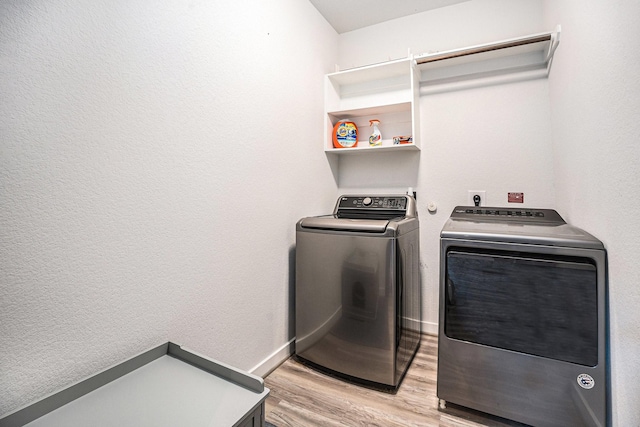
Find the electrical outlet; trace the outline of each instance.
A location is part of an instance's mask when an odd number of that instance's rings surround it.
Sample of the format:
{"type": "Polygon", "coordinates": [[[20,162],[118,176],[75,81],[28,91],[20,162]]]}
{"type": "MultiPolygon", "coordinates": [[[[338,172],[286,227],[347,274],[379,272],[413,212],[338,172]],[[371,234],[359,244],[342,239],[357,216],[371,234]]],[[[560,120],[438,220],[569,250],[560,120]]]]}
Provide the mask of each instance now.
{"type": "Polygon", "coordinates": [[[468,190],[468,194],[467,205],[470,206],[474,206],[476,205],[474,199],[475,196],[479,196],[480,198],[479,206],[485,206],[486,204],[486,191],[482,190],[468,190]]]}

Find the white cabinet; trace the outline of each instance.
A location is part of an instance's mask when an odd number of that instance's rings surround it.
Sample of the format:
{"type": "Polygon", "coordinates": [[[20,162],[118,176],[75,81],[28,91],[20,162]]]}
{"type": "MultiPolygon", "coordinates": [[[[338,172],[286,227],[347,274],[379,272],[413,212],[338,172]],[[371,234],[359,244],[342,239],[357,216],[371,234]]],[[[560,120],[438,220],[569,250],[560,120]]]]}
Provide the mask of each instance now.
{"type": "Polygon", "coordinates": [[[415,66],[415,62],[412,57],[408,58],[329,74],[325,76],[325,132],[324,139],[326,152],[340,154],[388,151],[415,151],[419,149],[419,117],[418,113],[419,81],[419,74],[415,66]],[[356,124],[358,131],[358,145],[351,148],[334,148],[332,135],[335,124],[342,120],[349,120],[356,124]],[[372,118],[380,121],[379,128],[382,135],[382,146],[370,147],[368,139],[372,131],[369,122],[372,118]],[[393,136],[412,136],[414,141],[410,144],[393,145],[393,136]]]}

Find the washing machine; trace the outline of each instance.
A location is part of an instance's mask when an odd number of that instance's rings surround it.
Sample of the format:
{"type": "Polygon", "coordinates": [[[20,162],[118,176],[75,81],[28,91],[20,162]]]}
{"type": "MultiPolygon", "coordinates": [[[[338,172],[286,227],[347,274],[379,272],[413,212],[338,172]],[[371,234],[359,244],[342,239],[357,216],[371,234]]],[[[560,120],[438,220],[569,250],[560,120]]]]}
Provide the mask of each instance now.
{"type": "Polygon", "coordinates": [[[405,373],[419,346],[421,330],[421,294],[419,274],[419,222],[414,198],[407,195],[346,195],[338,198],[332,214],[301,219],[296,226],[296,261],[295,310],[296,330],[295,349],[296,359],[326,373],[367,386],[392,392],[397,390],[405,373]]]}

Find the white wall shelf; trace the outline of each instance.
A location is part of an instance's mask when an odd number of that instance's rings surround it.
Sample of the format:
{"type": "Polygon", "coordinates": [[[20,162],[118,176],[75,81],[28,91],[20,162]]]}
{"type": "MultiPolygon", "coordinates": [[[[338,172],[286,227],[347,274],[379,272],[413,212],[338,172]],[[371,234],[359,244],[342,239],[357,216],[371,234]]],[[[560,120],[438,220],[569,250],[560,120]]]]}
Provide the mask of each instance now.
{"type": "Polygon", "coordinates": [[[418,113],[419,77],[413,58],[409,58],[333,73],[325,76],[325,152],[338,154],[391,151],[419,151],[418,129],[419,119],[418,113]],[[355,123],[358,129],[358,145],[352,148],[334,148],[332,138],[333,127],[341,120],[349,120],[355,123]],[[369,123],[372,118],[380,120],[379,128],[383,136],[382,146],[370,147],[368,140],[371,130],[369,123]],[[413,136],[413,144],[393,145],[392,140],[393,136],[413,136]]]}
{"type": "Polygon", "coordinates": [[[437,91],[443,91],[459,89],[474,85],[486,83],[488,78],[493,82],[513,80],[515,74],[526,74],[527,78],[542,78],[548,76],[555,51],[559,43],[561,29],[558,25],[554,32],[539,33],[522,37],[441,52],[424,54],[415,57],[417,68],[420,72],[421,94],[426,94],[437,91]]]}
{"type": "Polygon", "coordinates": [[[369,152],[415,152],[420,150],[419,113],[419,96],[424,94],[461,89],[473,86],[526,78],[538,78],[548,76],[554,54],[559,42],[560,26],[553,32],[548,32],[442,52],[428,53],[392,61],[336,72],[325,76],[325,115],[324,152],[335,154],[347,154],[369,152]],[[333,127],[341,120],[352,120],[358,128],[358,145],[352,148],[334,148],[332,139],[333,127]],[[370,147],[368,140],[371,130],[368,121],[372,119],[380,120],[379,128],[383,137],[383,146],[370,147]],[[392,145],[393,136],[409,136],[413,137],[413,144],[392,145]]]}

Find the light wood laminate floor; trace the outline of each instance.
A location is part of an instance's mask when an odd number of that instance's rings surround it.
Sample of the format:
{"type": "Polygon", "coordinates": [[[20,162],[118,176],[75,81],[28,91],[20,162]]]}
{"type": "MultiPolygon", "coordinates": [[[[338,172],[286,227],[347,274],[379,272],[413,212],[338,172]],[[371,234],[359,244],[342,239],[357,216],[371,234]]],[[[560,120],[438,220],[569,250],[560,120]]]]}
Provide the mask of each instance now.
{"type": "Polygon", "coordinates": [[[290,358],[265,378],[265,385],[272,390],[266,402],[266,420],[278,427],[300,427],[325,426],[329,427],[354,426],[404,427],[415,426],[467,427],[490,426],[521,426],[523,425],[450,405],[444,410],[438,409],[438,400],[436,394],[437,337],[423,334],[420,348],[409,369],[397,393],[391,394],[362,387],[321,373],[290,358]]]}

